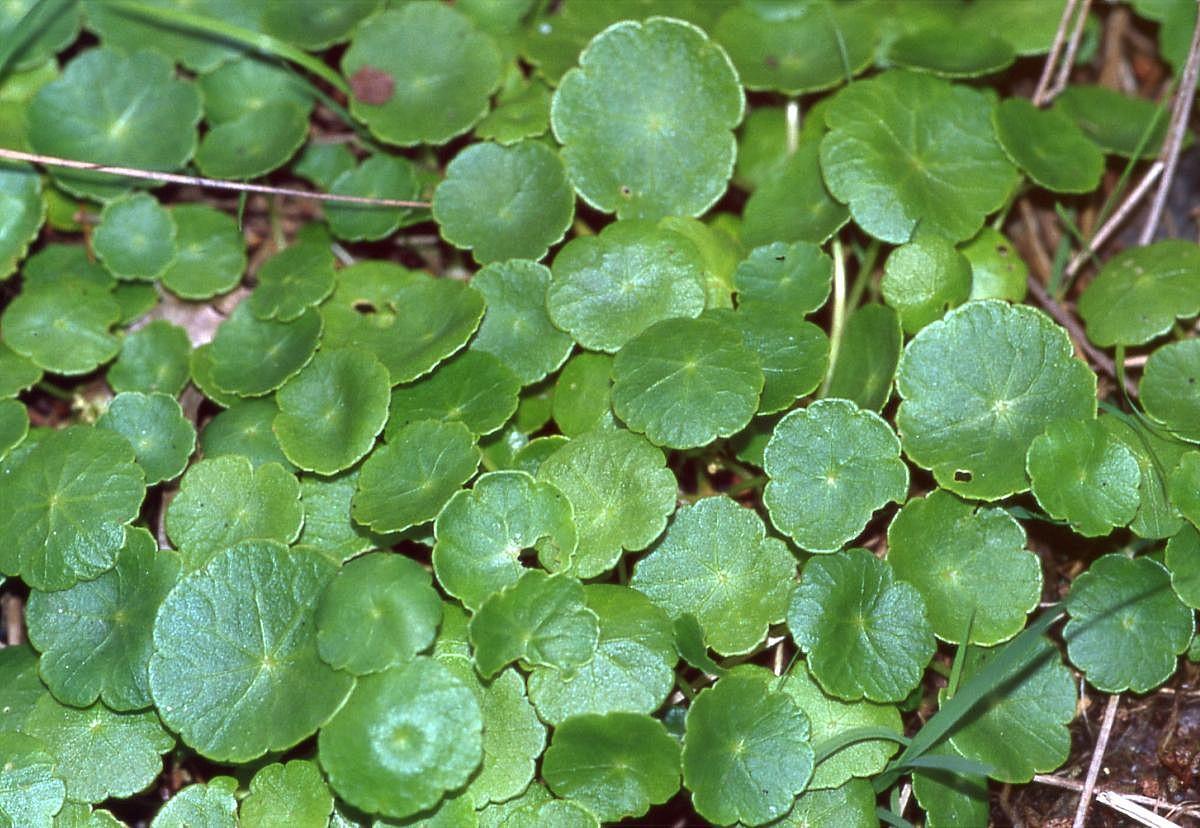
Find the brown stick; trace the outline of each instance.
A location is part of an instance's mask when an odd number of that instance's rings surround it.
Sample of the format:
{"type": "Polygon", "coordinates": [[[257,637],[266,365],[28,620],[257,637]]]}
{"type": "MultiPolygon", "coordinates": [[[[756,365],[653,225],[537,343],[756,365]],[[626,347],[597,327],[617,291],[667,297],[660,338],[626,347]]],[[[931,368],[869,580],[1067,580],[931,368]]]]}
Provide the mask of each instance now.
{"type": "Polygon", "coordinates": [[[1046,58],[1040,78],[1032,98],[1033,105],[1040,106],[1047,101],[1046,96],[1066,37],[1066,33],[1073,17],[1078,0],[1066,0],[1062,16],[1054,37],[1050,51],[1046,58]]]}
{"type": "Polygon", "coordinates": [[[1102,725],[1083,786],[1079,805],[1076,812],[1072,828],[1084,828],[1103,758],[1112,729],[1120,699],[1120,694],[1114,694],[1109,697],[1102,725]]]}

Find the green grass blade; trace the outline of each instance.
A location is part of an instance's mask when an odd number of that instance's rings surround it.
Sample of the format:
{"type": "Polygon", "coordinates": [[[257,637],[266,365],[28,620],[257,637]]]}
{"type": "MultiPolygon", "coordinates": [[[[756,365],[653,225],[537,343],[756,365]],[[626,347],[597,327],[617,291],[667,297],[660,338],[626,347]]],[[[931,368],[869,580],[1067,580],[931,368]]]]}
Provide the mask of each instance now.
{"type": "Polygon", "coordinates": [[[0,80],[3,80],[9,65],[27,44],[59,15],[72,5],[77,0],[41,0],[28,11],[17,25],[0,44],[0,80]]]}

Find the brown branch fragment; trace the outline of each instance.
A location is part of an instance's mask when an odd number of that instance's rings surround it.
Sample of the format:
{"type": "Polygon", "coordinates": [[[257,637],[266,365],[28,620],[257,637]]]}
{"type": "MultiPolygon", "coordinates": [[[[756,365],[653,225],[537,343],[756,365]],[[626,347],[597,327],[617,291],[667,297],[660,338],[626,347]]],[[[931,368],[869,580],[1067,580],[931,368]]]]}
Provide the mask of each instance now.
{"type": "Polygon", "coordinates": [[[1074,818],[1073,828],[1084,828],[1100,769],[1112,729],[1120,699],[1120,694],[1113,694],[1109,698],[1105,711],[1104,717],[1081,793],[1080,802],[1074,818]]]}

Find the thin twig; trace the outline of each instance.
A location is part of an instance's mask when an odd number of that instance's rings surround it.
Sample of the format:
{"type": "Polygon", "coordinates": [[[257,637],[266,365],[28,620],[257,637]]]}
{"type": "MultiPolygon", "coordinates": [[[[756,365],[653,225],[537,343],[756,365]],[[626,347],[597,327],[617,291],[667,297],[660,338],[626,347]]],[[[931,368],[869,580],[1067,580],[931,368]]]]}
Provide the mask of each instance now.
{"type": "Polygon", "coordinates": [[[1109,698],[1105,711],[1104,717],[1081,793],[1080,800],[1074,819],[1073,828],[1084,828],[1099,773],[1112,729],[1120,699],[1120,694],[1112,694],[1109,698]]]}
{"type": "Polygon", "coordinates": [[[1160,157],[1165,165],[1164,173],[1151,205],[1149,214],[1139,239],[1141,245],[1149,244],[1156,233],[1176,169],[1180,152],[1187,132],[1187,126],[1196,89],[1197,79],[1200,74],[1200,16],[1198,16],[1192,35],[1187,61],[1178,85],[1167,135],[1160,157]]]}
{"type": "Polygon", "coordinates": [[[1076,21],[1068,43],[1066,52],[1053,85],[1045,94],[1043,103],[1053,99],[1065,89],[1072,69],[1090,8],[1091,0],[1083,0],[1083,4],[1075,18],[1076,21]]]}
{"type": "MultiPolygon", "coordinates": [[[[1197,806],[1171,803],[1163,800],[1137,794],[1121,793],[1108,789],[1095,789],[1092,796],[1097,799],[1115,794],[1131,802],[1157,809],[1169,814],[1181,814],[1194,818],[1197,814],[1197,806]]],[[[1084,785],[1080,781],[1052,775],[1036,774],[1032,781],[1036,783],[1067,790],[1082,792],[1084,785]]]]}
{"type": "Polygon", "coordinates": [[[51,167],[61,167],[115,175],[123,177],[219,189],[270,194],[322,201],[386,207],[429,208],[431,202],[377,198],[316,192],[258,184],[206,178],[133,168],[106,165],[20,151],[7,148],[0,148],[0,159],[28,162],[51,167]]]}
{"type": "Polygon", "coordinates": [[[1062,50],[1068,28],[1074,16],[1077,0],[1066,0],[1062,16],[1055,34],[1050,51],[1046,58],[1044,66],[1032,99],[1033,105],[1040,106],[1046,102],[1046,97],[1056,65],[1062,50]]]}
{"type": "Polygon", "coordinates": [[[1111,791],[1103,791],[1096,796],[1096,800],[1123,815],[1151,828],[1179,828],[1178,824],[1167,819],[1133,802],[1129,798],[1111,791]]]}
{"type": "Polygon", "coordinates": [[[1086,248],[1077,253],[1065,269],[1065,275],[1069,278],[1073,277],[1088,258],[1098,250],[1131,213],[1162,173],[1165,165],[1163,161],[1156,161],[1148,170],[1136,186],[1126,197],[1118,208],[1090,239],[1086,248]]]}

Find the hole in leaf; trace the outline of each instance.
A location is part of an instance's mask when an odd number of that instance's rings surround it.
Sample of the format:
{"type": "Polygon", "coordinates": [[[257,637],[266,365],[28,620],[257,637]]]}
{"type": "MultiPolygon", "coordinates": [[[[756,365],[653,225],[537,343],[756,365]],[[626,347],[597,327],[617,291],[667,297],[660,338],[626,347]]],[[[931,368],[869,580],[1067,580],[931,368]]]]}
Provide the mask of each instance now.
{"type": "Polygon", "coordinates": [[[621,185],[620,189],[620,193],[623,197],[627,197],[631,196],[632,192],[631,188],[627,185],[621,185]]]}
{"type": "Polygon", "coordinates": [[[356,300],[352,306],[355,311],[363,315],[372,315],[378,312],[374,304],[366,300],[356,300]]]}
{"type": "Polygon", "coordinates": [[[955,470],[954,477],[955,482],[961,482],[968,483],[972,481],[973,477],[972,473],[968,470],[955,470]]]}
{"type": "Polygon", "coordinates": [[[1003,257],[1007,257],[1009,252],[1007,247],[1003,245],[997,245],[996,252],[999,256],[1003,257]]]}

